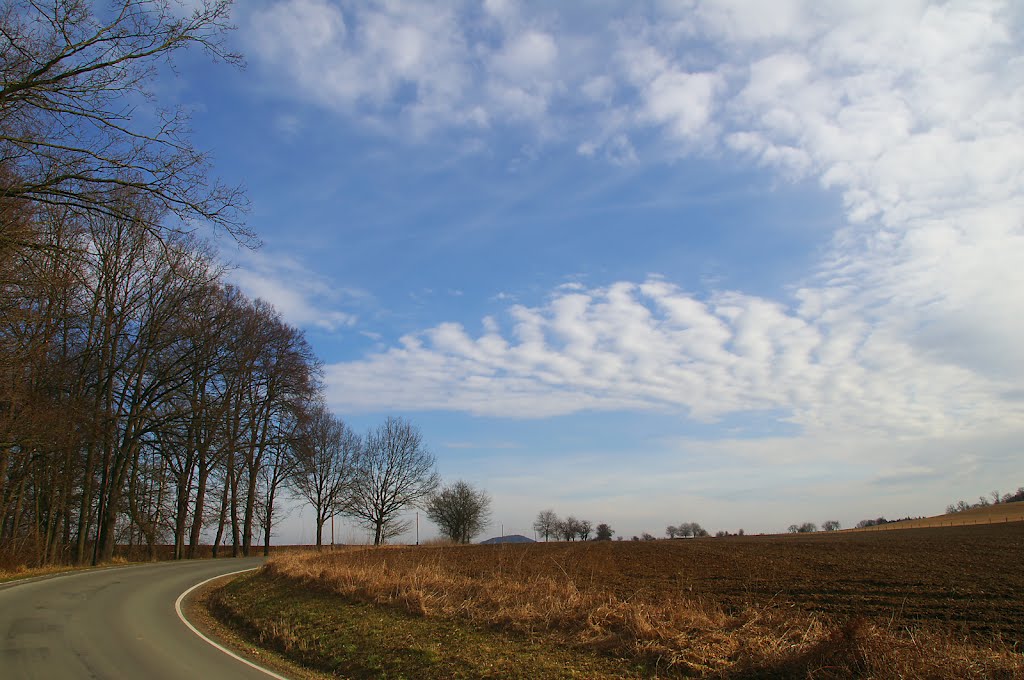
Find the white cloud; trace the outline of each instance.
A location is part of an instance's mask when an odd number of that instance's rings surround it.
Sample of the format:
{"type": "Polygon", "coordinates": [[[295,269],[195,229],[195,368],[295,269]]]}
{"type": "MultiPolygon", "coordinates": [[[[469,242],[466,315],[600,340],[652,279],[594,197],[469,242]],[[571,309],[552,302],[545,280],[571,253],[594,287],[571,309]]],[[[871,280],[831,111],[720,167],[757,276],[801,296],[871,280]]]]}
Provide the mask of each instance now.
{"type": "Polygon", "coordinates": [[[711,73],[690,73],[678,71],[669,71],[656,77],[646,88],[646,109],[643,115],[658,123],[666,125],[669,136],[684,139],[695,139],[704,134],[712,119],[715,89],[720,81],[718,75],[711,73]]]}
{"type": "Polygon", "coordinates": [[[1020,9],[1010,2],[748,2],[684,3],[657,16],[595,16],[589,21],[566,21],[507,2],[488,2],[482,15],[424,3],[338,6],[315,0],[290,0],[251,15],[248,32],[256,60],[294,80],[297,92],[357,120],[372,118],[425,137],[439,130],[493,128],[516,124],[531,146],[557,144],[597,162],[648,162],[635,140],[654,135],[658,156],[712,153],[774,168],[785,178],[811,178],[840,195],[848,219],[815,270],[795,281],[791,297],[774,300],[746,292],[720,291],[699,299],[660,279],[557,292],[544,304],[512,306],[479,335],[448,323],[406,337],[400,345],[328,371],[337,406],[347,409],[436,408],[536,418],[586,409],[680,409],[704,419],[755,409],[778,409],[808,432],[829,430],[929,437],[1022,427],[1022,403],[1007,396],[1024,380],[1019,340],[1024,334],[1024,170],[1024,40],[1020,9]]]}
{"type": "Polygon", "coordinates": [[[472,337],[460,324],[446,323],[402,340],[402,345],[358,361],[328,368],[329,397],[341,410],[450,409],[491,416],[540,417],[589,410],[683,410],[698,420],[711,420],[736,412],[778,410],[806,432],[879,432],[897,436],[934,437],[1024,424],[1021,404],[1000,397],[1015,381],[981,375],[940,357],[921,352],[889,329],[871,326],[826,304],[793,311],[771,300],[737,293],[721,293],[704,302],[659,279],[639,284],[621,282],[602,289],[558,290],[542,308],[510,307],[511,327],[503,334],[494,318],[484,319],[484,333],[472,337]]]}
{"type": "Polygon", "coordinates": [[[584,96],[593,101],[606,104],[610,102],[614,93],[615,83],[613,79],[606,75],[596,75],[585,80],[581,85],[580,89],[584,96]]]}
{"type": "Polygon", "coordinates": [[[264,251],[238,250],[236,267],[228,272],[228,279],[253,298],[260,298],[270,303],[282,316],[286,322],[299,327],[315,327],[329,332],[356,325],[358,318],[352,310],[368,298],[368,294],[358,289],[338,285],[312,270],[298,259],[282,253],[271,253],[264,251]]]}
{"type": "Polygon", "coordinates": [[[525,81],[533,78],[550,76],[557,62],[557,48],[551,34],[531,30],[511,37],[506,43],[493,57],[492,65],[497,72],[513,80],[525,81]]]}

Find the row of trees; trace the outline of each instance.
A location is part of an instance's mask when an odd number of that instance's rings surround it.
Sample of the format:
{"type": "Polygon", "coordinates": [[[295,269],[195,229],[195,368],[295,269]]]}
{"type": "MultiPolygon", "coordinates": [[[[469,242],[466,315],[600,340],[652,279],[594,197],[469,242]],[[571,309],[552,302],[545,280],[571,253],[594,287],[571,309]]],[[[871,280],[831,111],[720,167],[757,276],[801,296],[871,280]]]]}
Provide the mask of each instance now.
{"type": "Polygon", "coordinates": [[[1016,492],[1004,494],[1001,496],[999,491],[992,491],[988,497],[984,496],[979,496],[979,501],[973,504],[961,500],[955,504],[951,504],[946,507],[946,513],[951,514],[977,508],[985,507],[1002,503],[1006,503],[1024,501],[1024,487],[1019,487],[1016,492]]]}
{"type": "Polygon", "coordinates": [[[94,563],[111,558],[116,544],[144,545],[152,555],[158,543],[171,540],[176,558],[195,556],[202,537],[213,535],[215,548],[230,542],[232,554],[249,554],[260,541],[268,545],[284,493],[295,492],[316,505],[318,528],[339,507],[373,531],[377,544],[406,530],[401,511],[432,494],[438,482],[418,429],[393,418],[361,439],[328,413],[322,402],[320,364],[303,335],[264,301],[252,300],[225,282],[222,269],[210,247],[189,233],[193,224],[213,225],[247,246],[256,242],[241,220],[247,202],[243,192],[210,176],[208,155],[190,144],[186,111],[159,109],[150,87],[156,74],[181,48],[199,47],[217,59],[236,64],[241,58],[223,48],[231,0],[199,0],[188,13],[165,0],[117,0],[104,7],[84,0],[7,0],[0,8],[0,492],[0,561],[94,563]]]}
{"type": "Polygon", "coordinates": [[[307,410],[319,397],[319,363],[301,331],[285,323],[268,303],[249,299],[224,281],[210,252],[197,240],[172,234],[158,238],[148,227],[145,213],[159,209],[146,196],[125,189],[116,214],[76,213],[57,206],[34,206],[34,210],[6,211],[17,221],[24,247],[6,253],[0,315],[2,395],[0,413],[0,541],[8,550],[33,552],[36,561],[110,559],[116,542],[143,542],[153,550],[163,526],[171,523],[176,557],[194,553],[212,504],[218,544],[227,531],[235,553],[249,554],[257,530],[269,539],[280,489],[290,477],[307,410]]]}
{"type": "Polygon", "coordinates": [[[294,448],[289,456],[284,482],[314,508],[316,528],[316,547],[321,549],[324,523],[337,513],[347,515],[373,533],[375,546],[408,531],[411,522],[402,515],[411,506],[419,506],[434,493],[439,483],[434,456],[426,449],[420,430],[402,418],[390,418],[361,438],[321,403],[316,403],[308,410],[300,424],[294,448]]]}
{"type": "Polygon", "coordinates": [[[275,457],[294,429],[296,403],[315,389],[317,367],[301,334],[284,324],[273,310],[225,285],[208,247],[185,234],[196,220],[221,228],[246,243],[251,237],[239,219],[246,202],[242,192],[208,176],[209,158],[190,144],[183,110],[136,111],[133,104],[153,99],[147,89],[157,68],[182,48],[193,44],[230,63],[239,59],[222,48],[231,2],[201,1],[190,15],[156,0],[119,0],[100,15],[84,0],[8,0],[0,13],[0,415],[0,556],[44,563],[68,558],[78,563],[108,559],[118,541],[154,544],[170,516],[177,552],[193,548],[210,513],[220,535],[229,530],[235,551],[248,551],[257,526],[272,526],[275,457]],[[211,493],[218,505],[208,512],[211,493]]]}
{"type": "Polygon", "coordinates": [[[671,539],[675,538],[704,537],[709,535],[707,531],[698,523],[694,522],[682,523],[678,526],[670,525],[665,529],[666,536],[671,539]]]}
{"type": "MultiPolygon", "coordinates": [[[[574,540],[577,536],[582,540],[586,540],[590,530],[589,522],[581,523],[571,516],[561,521],[552,509],[540,512],[533,526],[534,530],[547,541],[549,536],[566,540],[574,540]]],[[[992,491],[989,496],[980,496],[977,503],[971,504],[962,500],[955,504],[950,504],[945,511],[950,514],[997,504],[1024,501],[1024,487],[1019,487],[1016,492],[1000,495],[999,491],[992,491]]],[[[664,532],[669,539],[709,536],[708,532],[695,522],[685,522],[679,525],[669,525],[664,532]]],[[[811,533],[819,531],[818,525],[812,522],[805,522],[801,524],[792,524],[787,529],[789,533],[811,533]]],[[[856,528],[864,528],[885,524],[890,521],[883,517],[862,520],[856,524],[856,528]]],[[[836,520],[823,521],[819,530],[827,532],[839,531],[842,527],[840,522],[836,520]]],[[[633,540],[656,540],[655,536],[646,532],[638,536],[632,536],[633,540]]],[[[729,536],[728,532],[720,531],[715,534],[720,537],[729,536]]],[[[608,526],[603,524],[598,527],[598,539],[602,538],[600,528],[608,526]]],[[[737,535],[744,536],[744,531],[740,529],[737,535]]],[[[606,538],[611,538],[610,532],[606,538]]]]}
{"type": "MultiPolygon", "coordinates": [[[[800,524],[793,524],[788,527],[788,533],[813,533],[819,530],[818,526],[812,522],[807,522],[800,524]]],[[[821,530],[827,532],[837,531],[841,529],[841,522],[834,520],[827,520],[822,523],[821,530]]]]}
{"type": "Polygon", "coordinates": [[[437,486],[433,457],[425,450],[419,431],[404,420],[392,419],[360,439],[322,404],[319,363],[301,331],[285,323],[268,303],[248,298],[222,280],[220,269],[207,249],[195,239],[172,234],[157,238],[137,213],[155,209],[145,196],[126,190],[118,214],[76,214],[50,205],[4,212],[18,224],[24,247],[8,249],[2,264],[5,284],[0,293],[0,540],[4,552],[40,563],[64,560],[77,562],[109,560],[117,543],[145,544],[151,553],[169,530],[175,557],[194,556],[204,528],[215,525],[215,547],[229,536],[233,554],[249,554],[258,535],[266,546],[279,513],[281,492],[292,488],[317,508],[317,526],[339,509],[371,528],[378,544],[407,530],[400,512],[427,497],[437,486]]]}
{"type": "Polygon", "coordinates": [[[580,540],[585,541],[590,539],[591,533],[594,533],[595,540],[610,540],[614,532],[607,523],[599,523],[595,528],[589,520],[580,520],[571,515],[560,519],[553,509],[541,510],[533,524],[533,530],[547,542],[551,537],[568,541],[580,540]]]}

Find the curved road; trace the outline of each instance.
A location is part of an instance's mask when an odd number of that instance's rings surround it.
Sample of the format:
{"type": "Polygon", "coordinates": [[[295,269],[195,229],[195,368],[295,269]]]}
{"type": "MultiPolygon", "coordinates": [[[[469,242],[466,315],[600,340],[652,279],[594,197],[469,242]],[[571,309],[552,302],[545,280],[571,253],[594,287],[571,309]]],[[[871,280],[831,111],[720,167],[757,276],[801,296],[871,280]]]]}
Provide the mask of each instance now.
{"type": "Polygon", "coordinates": [[[260,565],[264,558],[172,562],[72,573],[55,577],[0,585],[0,677],[10,680],[36,678],[50,680],[80,678],[157,680],[187,678],[215,678],[227,680],[268,680],[268,676],[223,653],[197,636],[178,617],[174,605],[180,594],[194,585],[212,577],[260,565]]]}

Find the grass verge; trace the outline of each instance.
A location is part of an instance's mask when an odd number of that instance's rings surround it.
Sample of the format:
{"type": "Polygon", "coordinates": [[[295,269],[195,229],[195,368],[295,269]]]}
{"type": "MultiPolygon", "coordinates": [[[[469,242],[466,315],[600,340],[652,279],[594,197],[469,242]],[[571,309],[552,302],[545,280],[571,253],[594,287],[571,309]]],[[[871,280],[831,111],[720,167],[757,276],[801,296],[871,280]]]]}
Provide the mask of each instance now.
{"type": "Polygon", "coordinates": [[[0,569],[0,583],[4,583],[33,578],[69,572],[92,570],[126,565],[129,561],[116,557],[110,561],[95,565],[53,565],[38,567],[29,567],[19,566],[13,569],[0,569]]]}
{"type": "MultiPolygon", "coordinates": [[[[1024,678],[1024,657],[1007,642],[965,639],[939,627],[910,627],[901,622],[854,616],[836,619],[793,608],[783,601],[728,610],[686,591],[623,595],[610,591],[596,574],[587,580],[557,562],[553,570],[546,564],[557,547],[483,552],[477,547],[377,551],[369,550],[333,555],[292,555],[276,559],[255,575],[232,583],[215,597],[216,612],[258,640],[307,665],[349,677],[695,677],[718,678],[1024,678]]],[[[594,568],[597,548],[588,546],[588,559],[580,562],[594,568]]]]}
{"type": "Polygon", "coordinates": [[[393,608],[350,600],[262,570],[242,576],[209,594],[206,603],[213,615],[248,639],[315,670],[346,678],[519,678],[541,680],[568,678],[616,678],[649,677],[657,673],[644,664],[554,645],[545,636],[504,633],[457,620],[424,618],[393,608]]]}

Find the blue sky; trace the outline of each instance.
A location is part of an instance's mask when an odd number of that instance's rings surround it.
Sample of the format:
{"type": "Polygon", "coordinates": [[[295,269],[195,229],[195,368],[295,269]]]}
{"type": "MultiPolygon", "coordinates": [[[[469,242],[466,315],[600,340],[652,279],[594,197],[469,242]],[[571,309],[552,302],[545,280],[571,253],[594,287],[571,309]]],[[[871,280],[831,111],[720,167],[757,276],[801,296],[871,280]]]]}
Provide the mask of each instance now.
{"type": "MultiPolygon", "coordinates": [[[[219,242],[234,281],[304,329],[324,362],[329,404],[359,431],[395,413],[419,424],[446,480],[465,478],[493,494],[495,523],[524,534],[541,508],[607,522],[626,536],[692,520],[714,530],[778,531],[795,522],[934,514],[956,499],[1020,485],[1024,366],[1024,171],[1024,14],[1012,3],[719,2],[711,3],[346,2],[279,0],[240,3],[231,40],[249,61],[241,71],[188,55],[160,94],[192,108],[196,143],[213,151],[218,175],[246,183],[252,203],[249,223],[265,244],[253,253],[219,242]]],[[[309,540],[308,513],[297,512],[280,533],[284,540],[309,540]]]]}

